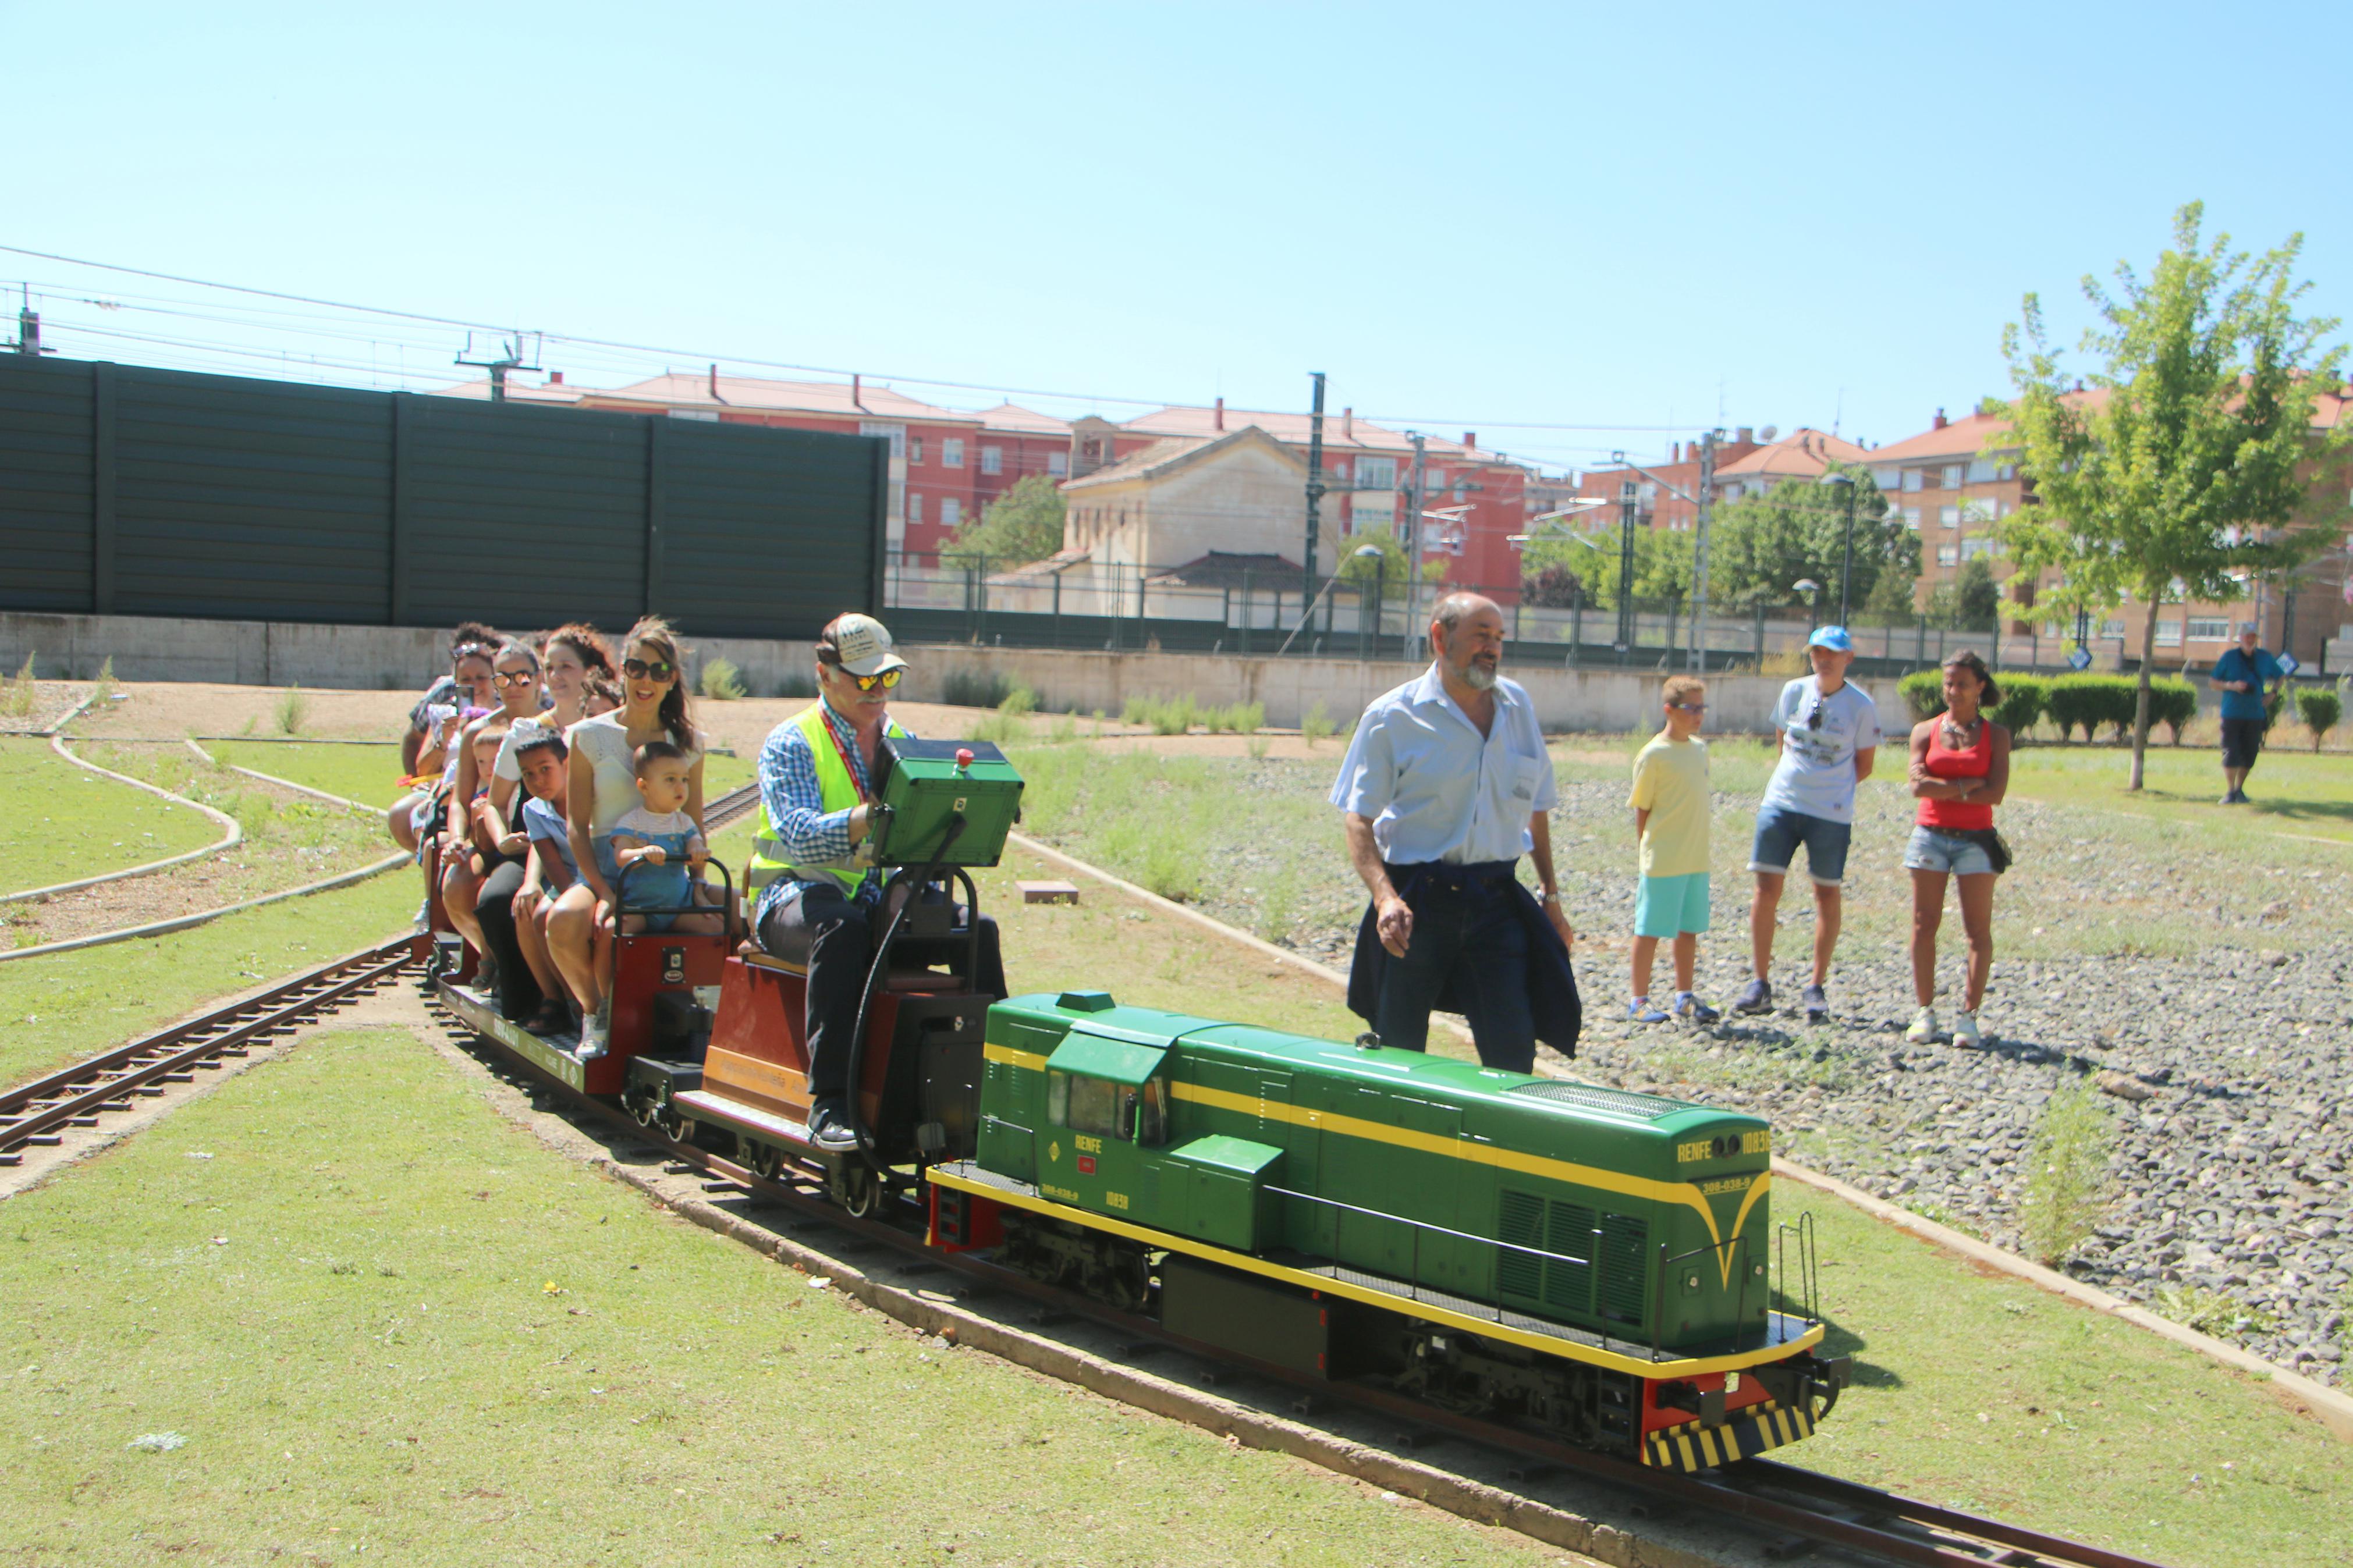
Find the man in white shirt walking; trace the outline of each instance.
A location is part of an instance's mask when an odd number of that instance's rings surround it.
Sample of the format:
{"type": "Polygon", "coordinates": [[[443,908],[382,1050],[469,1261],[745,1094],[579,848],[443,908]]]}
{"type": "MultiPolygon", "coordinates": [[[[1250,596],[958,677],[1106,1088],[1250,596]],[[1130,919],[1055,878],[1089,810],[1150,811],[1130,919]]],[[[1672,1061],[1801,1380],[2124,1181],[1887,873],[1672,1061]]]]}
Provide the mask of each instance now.
{"type": "Polygon", "coordinates": [[[1538,1039],[1572,1056],[1581,1019],[1568,952],[1574,935],[1561,903],[1551,854],[1547,813],[1557,801],[1556,785],[1533,706],[1525,689],[1498,674],[1504,637],[1502,610],[1482,596],[1456,593],[1439,601],[1430,630],[1434,661],[1426,674],[1376,699],[1363,714],[1329,798],[1345,815],[1351,859],[1372,899],[1359,931],[1347,1000],[1386,1047],[1424,1050],[1431,1010],[1456,1011],[1468,1016],[1481,1061],[1490,1067],[1529,1072],[1538,1039]],[[1544,890],[1541,904],[1515,878],[1516,862],[1529,852],[1544,890]]]}
{"type": "Polygon", "coordinates": [[[1778,902],[1798,847],[1804,846],[1817,905],[1812,975],[1800,998],[1808,1023],[1824,1023],[1830,1016],[1825,986],[1843,914],[1841,887],[1853,819],[1856,787],[1872,773],[1882,730],[1872,698],[1843,678],[1854,657],[1851,636],[1843,626],[1825,626],[1813,632],[1807,650],[1815,673],[1787,683],[1776,705],[1775,723],[1782,737],[1778,761],[1759,805],[1750,865],[1757,884],[1752,908],[1753,977],[1733,1005],[1741,1014],[1762,1014],[1773,1007],[1769,973],[1778,902]]]}

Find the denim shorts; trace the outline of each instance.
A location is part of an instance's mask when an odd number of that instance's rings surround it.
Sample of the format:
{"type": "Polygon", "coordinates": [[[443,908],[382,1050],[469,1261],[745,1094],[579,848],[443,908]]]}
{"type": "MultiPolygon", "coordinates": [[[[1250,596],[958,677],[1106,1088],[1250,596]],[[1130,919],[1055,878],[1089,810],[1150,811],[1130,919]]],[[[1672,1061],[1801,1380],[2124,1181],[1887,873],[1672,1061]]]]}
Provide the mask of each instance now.
{"type": "Polygon", "coordinates": [[[1701,872],[1662,877],[1641,877],[1634,927],[1636,936],[1664,939],[1685,933],[1704,933],[1709,928],[1710,900],[1709,873],[1701,872]]]}
{"type": "Polygon", "coordinates": [[[1963,876],[1994,873],[1988,849],[1972,840],[1924,825],[1916,825],[1908,842],[1903,862],[1906,868],[1947,873],[1963,876]]]}
{"type": "Polygon", "coordinates": [[[1809,873],[1817,885],[1834,888],[1841,884],[1852,833],[1851,825],[1777,807],[1764,807],[1758,812],[1749,870],[1781,875],[1790,870],[1796,848],[1801,844],[1806,847],[1809,873]]]}

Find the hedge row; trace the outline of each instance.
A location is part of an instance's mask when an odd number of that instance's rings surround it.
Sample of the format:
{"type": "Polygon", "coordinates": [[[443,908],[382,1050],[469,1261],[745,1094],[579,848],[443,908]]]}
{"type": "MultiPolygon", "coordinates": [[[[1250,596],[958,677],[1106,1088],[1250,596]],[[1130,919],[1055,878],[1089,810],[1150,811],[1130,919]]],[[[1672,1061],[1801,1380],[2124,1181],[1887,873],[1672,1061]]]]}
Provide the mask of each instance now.
{"type": "MultiPolygon", "coordinates": [[[[2049,678],[1998,673],[1996,679],[2000,700],[1990,713],[1995,721],[2021,733],[2045,717],[2058,726],[2063,741],[2080,727],[2087,742],[2105,726],[2120,740],[2131,732],[2137,703],[2137,682],[2133,677],[2084,673],[2049,678]]],[[[2188,681],[2176,678],[2154,679],[2151,684],[2151,722],[2168,726],[2173,744],[2179,744],[2183,728],[2198,712],[2196,690],[2188,681]]],[[[1915,721],[1932,717],[1943,709],[1941,669],[1927,669],[1905,676],[1898,689],[1915,721]]]]}

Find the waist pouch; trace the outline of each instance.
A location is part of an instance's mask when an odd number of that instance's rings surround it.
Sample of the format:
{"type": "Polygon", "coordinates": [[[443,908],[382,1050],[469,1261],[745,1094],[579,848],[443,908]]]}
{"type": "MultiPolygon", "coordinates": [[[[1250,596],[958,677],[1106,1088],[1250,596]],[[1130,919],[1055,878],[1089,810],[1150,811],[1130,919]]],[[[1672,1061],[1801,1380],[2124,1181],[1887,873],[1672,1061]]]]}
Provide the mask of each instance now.
{"type": "Polygon", "coordinates": [[[1992,871],[1997,875],[2006,872],[2014,860],[2012,851],[1999,831],[1993,828],[1968,829],[1936,828],[1932,830],[1944,836],[1967,841],[1981,848],[1988,855],[1992,871]]]}

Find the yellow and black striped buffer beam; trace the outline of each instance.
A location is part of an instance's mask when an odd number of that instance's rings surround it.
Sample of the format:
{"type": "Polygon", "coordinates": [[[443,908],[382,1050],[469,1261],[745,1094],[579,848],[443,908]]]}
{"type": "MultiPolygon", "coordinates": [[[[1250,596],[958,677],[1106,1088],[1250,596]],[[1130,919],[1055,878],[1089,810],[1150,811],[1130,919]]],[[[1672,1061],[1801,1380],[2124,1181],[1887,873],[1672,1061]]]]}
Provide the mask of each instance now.
{"type": "Polygon", "coordinates": [[[1651,1433],[1644,1441],[1643,1462],[1655,1467],[1690,1472],[1728,1464],[1809,1436],[1815,1423],[1804,1409],[1782,1407],[1769,1401],[1746,1408],[1720,1426],[1707,1429],[1695,1420],[1651,1433]]]}

